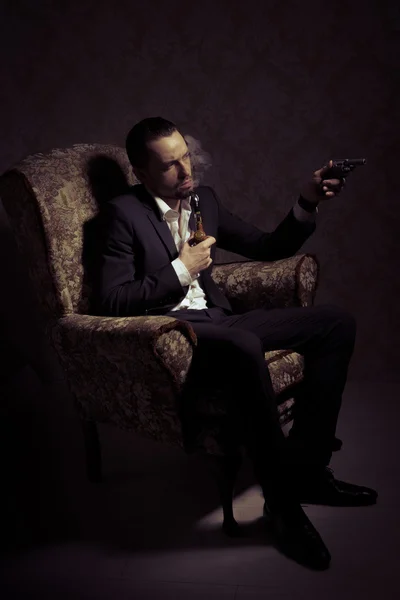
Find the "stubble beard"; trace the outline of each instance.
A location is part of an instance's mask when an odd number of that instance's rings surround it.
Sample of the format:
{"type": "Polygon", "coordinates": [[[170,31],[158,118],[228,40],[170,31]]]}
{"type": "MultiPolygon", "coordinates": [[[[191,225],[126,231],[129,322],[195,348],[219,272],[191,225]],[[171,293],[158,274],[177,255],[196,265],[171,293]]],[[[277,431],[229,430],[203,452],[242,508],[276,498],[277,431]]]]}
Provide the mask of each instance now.
{"type": "Polygon", "coordinates": [[[178,189],[175,194],[176,199],[185,199],[190,197],[190,196],[193,191],[192,189],[182,190],[180,190],[178,189]]]}

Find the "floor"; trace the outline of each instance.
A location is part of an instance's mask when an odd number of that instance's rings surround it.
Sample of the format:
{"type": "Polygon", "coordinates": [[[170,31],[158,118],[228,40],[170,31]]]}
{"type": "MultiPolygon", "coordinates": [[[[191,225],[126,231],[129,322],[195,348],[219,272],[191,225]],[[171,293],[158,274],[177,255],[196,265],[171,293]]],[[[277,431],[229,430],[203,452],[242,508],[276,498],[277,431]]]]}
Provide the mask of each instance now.
{"type": "Polygon", "coordinates": [[[344,443],[342,450],[334,455],[332,465],[338,478],[375,487],[380,494],[377,506],[362,508],[306,507],[306,511],[320,532],[332,554],[331,568],[324,573],[312,572],[282,556],[272,544],[261,517],[263,501],[248,464],[244,463],[235,500],[236,518],[243,526],[245,537],[234,540],[225,537],[220,530],[221,513],[212,477],[203,463],[178,451],[108,426],[101,427],[105,482],[94,486],[86,481],[83,466],[83,447],[80,429],[68,395],[60,383],[43,390],[32,373],[28,373],[3,392],[15,415],[4,420],[1,438],[6,444],[2,464],[5,506],[1,511],[3,552],[0,575],[0,597],[4,600],[25,598],[80,599],[258,600],[262,598],[299,600],[397,598],[399,560],[400,520],[397,508],[400,502],[398,419],[400,383],[348,382],[338,432],[344,443]]]}

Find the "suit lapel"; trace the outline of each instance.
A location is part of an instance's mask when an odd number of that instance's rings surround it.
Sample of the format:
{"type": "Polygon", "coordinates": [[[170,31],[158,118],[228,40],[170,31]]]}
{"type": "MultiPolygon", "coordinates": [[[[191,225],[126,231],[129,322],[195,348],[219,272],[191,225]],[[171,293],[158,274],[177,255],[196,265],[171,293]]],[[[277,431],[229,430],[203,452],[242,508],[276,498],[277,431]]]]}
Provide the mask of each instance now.
{"type": "MultiPolygon", "coordinates": [[[[149,194],[144,185],[138,185],[135,191],[136,195],[141,201],[148,212],[148,217],[152,225],[156,231],[172,259],[175,259],[179,254],[167,223],[162,218],[157,205],[153,197],[149,194]]],[[[196,223],[194,213],[195,208],[192,201],[191,204],[192,211],[189,220],[189,227],[191,231],[196,231],[196,223]]]]}
{"type": "Polygon", "coordinates": [[[173,238],[166,221],[162,220],[154,213],[149,213],[148,217],[151,223],[167,250],[170,256],[173,260],[177,257],[179,253],[177,249],[173,238]]]}
{"type": "Polygon", "coordinates": [[[144,186],[140,185],[137,190],[135,190],[137,196],[141,201],[148,212],[148,218],[165,247],[173,261],[179,254],[172,236],[166,221],[163,220],[157,205],[153,197],[149,194],[144,186]]]}

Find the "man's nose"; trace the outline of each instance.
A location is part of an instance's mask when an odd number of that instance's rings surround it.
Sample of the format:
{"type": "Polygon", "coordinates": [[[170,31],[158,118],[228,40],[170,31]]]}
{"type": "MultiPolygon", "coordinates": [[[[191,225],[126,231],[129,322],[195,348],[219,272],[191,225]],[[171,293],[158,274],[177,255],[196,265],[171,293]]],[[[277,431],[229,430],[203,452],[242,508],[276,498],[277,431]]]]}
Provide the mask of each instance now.
{"type": "Polygon", "coordinates": [[[184,179],[190,176],[190,170],[189,166],[182,164],[180,164],[179,174],[179,178],[184,179]]]}

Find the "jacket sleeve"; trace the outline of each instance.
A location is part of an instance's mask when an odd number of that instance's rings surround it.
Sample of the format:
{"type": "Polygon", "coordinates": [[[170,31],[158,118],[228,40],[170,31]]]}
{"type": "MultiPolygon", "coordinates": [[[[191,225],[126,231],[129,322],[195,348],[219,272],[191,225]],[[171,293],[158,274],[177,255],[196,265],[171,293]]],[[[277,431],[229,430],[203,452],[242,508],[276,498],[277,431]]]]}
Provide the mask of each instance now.
{"type": "Polygon", "coordinates": [[[98,270],[97,310],[104,314],[112,316],[131,316],[155,312],[163,307],[168,310],[176,305],[185,295],[187,291],[180,283],[177,275],[171,263],[167,263],[154,272],[140,276],[135,265],[135,247],[139,258],[140,249],[131,219],[126,215],[124,209],[111,201],[104,207],[101,222],[101,241],[100,262],[98,270]]]}
{"type": "Polygon", "coordinates": [[[315,222],[301,222],[296,219],[292,209],[271,234],[265,232],[235,216],[224,207],[213,190],[210,187],[218,206],[218,229],[217,246],[225,250],[236,253],[254,260],[265,261],[272,261],[290,257],[296,253],[315,230],[316,226],[315,222]]]}

